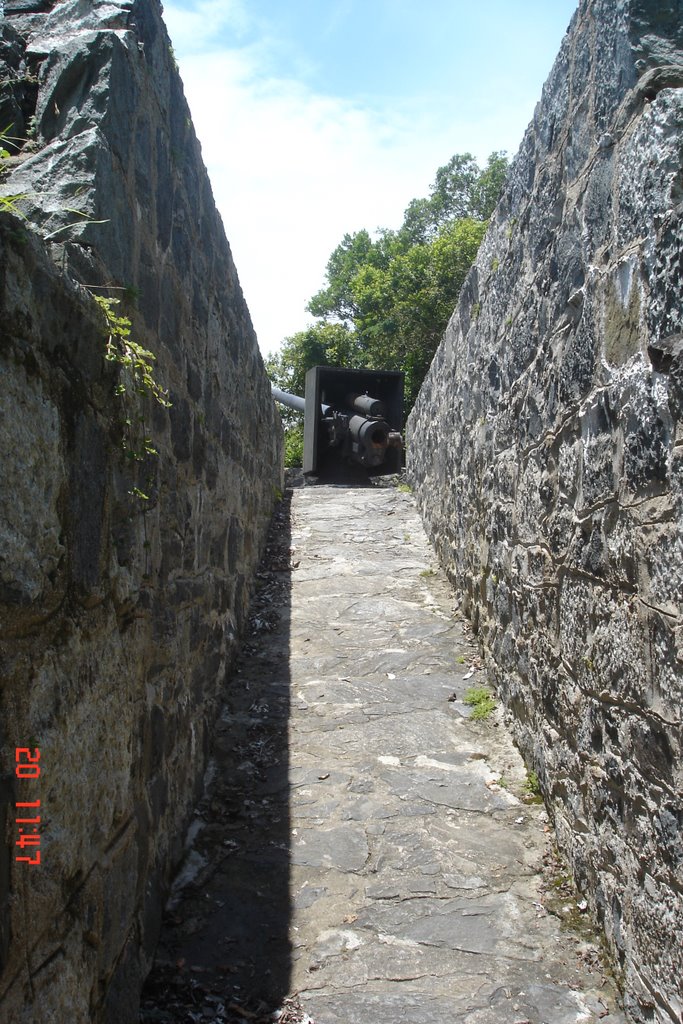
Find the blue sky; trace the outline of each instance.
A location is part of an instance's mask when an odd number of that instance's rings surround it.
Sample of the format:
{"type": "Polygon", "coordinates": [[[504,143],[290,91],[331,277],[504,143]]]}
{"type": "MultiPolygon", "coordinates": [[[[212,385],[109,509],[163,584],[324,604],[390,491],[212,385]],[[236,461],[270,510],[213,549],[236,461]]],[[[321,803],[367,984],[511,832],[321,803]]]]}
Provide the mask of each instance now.
{"type": "Polygon", "coordinates": [[[576,0],[337,0],[165,0],[164,13],[206,163],[262,351],[275,351],[282,339],[312,322],[304,307],[313,293],[323,286],[327,258],[346,232],[398,227],[409,200],[427,194],[436,170],[455,153],[470,152],[483,163],[490,152],[502,149],[515,156],[576,5],[576,0]]]}

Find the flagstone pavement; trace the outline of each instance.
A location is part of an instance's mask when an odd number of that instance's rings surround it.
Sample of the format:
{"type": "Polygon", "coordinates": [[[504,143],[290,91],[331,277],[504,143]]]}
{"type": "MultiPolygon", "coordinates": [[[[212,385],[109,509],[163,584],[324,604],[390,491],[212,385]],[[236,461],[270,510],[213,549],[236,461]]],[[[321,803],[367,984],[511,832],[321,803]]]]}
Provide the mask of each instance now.
{"type": "Polygon", "coordinates": [[[208,785],[188,837],[186,861],[174,889],[142,1020],[288,1020],[335,1024],[624,1024],[621,1012],[581,898],[554,850],[551,825],[509,735],[500,707],[479,721],[464,697],[487,684],[476,644],[425,535],[411,495],[395,488],[317,485],[291,491],[275,523],[252,618],[252,631],[219,713],[208,785]],[[172,1016],[181,993],[191,994],[199,1017],[172,1016]]]}

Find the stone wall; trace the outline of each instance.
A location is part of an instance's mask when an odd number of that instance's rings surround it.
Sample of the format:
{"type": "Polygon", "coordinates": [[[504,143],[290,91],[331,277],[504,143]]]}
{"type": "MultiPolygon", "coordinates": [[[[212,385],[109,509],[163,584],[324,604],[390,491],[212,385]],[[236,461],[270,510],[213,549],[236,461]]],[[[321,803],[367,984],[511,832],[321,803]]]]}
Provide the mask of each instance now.
{"type": "Polygon", "coordinates": [[[514,163],[495,215],[408,424],[409,472],[434,545],[464,596],[465,607],[479,632],[491,679],[510,713],[516,738],[529,766],[538,772],[561,845],[604,930],[623,980],[628,1009],[634,1021],[681,1022],[683,1010],[680,955],[683,948],[683,760],[681,719],[683,700],[683,9],[679,0],[582,0],[514,163]]]}
{"type": "Polygon", "coordinates": [[[227,242],[213,200],[156,0],[58,4],[7,0],[2,24],[0,122],[30,141],[12,159],[3,194],[30,193],[22,205],[29,220],[0,215],[0,642],[0,1019],[7,1024],[123,1023],[136,1021],[138,993],[156,943],[165,893],[205,771],[211,724],[246,614],[253,577],[281,476],[281,429],[227,242]],[[92,293],[123,300],[117,310],[131,319],[131,337],[157,356],[154,373],[170,394],[170,409],[133,393],[115,394],[127,372],[105,358],[105,321],[92,293]],[[17,803],[40,800],[40,865],[19,862],[17,803]],[[40,749],[40,778],[15,778],[15,747],[40,749]],[[159,454],[144,453],[146,436],[159,454]]]}

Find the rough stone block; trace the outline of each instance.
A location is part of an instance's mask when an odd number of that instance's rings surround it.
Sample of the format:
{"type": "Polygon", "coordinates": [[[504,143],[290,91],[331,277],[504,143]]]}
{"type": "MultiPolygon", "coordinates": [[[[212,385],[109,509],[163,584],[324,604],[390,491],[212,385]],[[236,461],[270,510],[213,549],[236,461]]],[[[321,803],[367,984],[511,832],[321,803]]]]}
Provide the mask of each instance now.
{"type": "Polygon", "coordinates": [[[601,922],[624,981],[627,1005],[633,1021],[673,1024],[681,1018],[680,949],[683,942],[678,829],[681,818],[681,681],[683,677],[683,583],[681,447],[683,441],[681,155],[683,88],[683,41],[679,5],[630,0],[587,0],[580,5],[510,174],[476,261],[408,423],[410,477],[437,552],[463,593],[463,605],[478,632],[491,678],[509,709],[520,747],[541,778],[561,845],[601,922]],[[494,259],[499,267],[493,290],[489,284],[494,259]],[[649,929],[648,916],[668,925],[649,929]]]}
{"type": "Polygon", "coordinates": [[[40,1018],[48,1024],[133,1024],[138,996],[159,929],[160,912],[207,762],[209,729],[216,695],[225,687],[281,474],[281,428],[228,245],[215,207],[156,0],[130,0],[93,4],[65,0],[57,4],[6,4],[0,47],[0,72],[26,60],[39,80],[33,96],[17,92],[11,102],[37,121],[35,145],[16,162],[3,188],[32,195],[22,225],[6,216],[0,226],[2,323],[0,441],[4,478],[0,502],[0,616],[3,628],[3,686],[0,695],[0,822],[12,828],[13,800],[36,792],[14,779],[13,747],[33,745],[41,749],[41,866],[31,868],[0,855],[0,1018],[12,1024],[40,1018]],[[173,402],[170,410],[134,393],[116,394],[126,371],[105,359],[106,324],[89,291],[122,300],[115,311],[131,319],[131,338],[154,354],[154,372],[173,402]],[[138,459],[125,456],[146,438],[159,453],[138,459]],[[70,226],[75,205],[95,223],[70,226]]]}

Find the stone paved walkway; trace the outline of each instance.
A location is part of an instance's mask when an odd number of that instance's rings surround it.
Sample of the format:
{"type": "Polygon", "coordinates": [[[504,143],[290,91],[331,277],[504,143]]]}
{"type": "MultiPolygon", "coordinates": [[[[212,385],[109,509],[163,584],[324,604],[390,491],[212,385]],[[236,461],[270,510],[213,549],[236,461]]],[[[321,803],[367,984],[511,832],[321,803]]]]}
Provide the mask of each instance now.
{"type": "Polygon", "coordinates": [[[211,787],[199,809],[185,871],[164,932],[146,1020],[177,1020],[170,1009],[181,991],[192,994],[201,1020],[252,1020],[297,992],[301,1016],[287,1018],[326,1024],[620,1024],[624,1021],[586,928],[572,932],[561,919],[586,923],[553,855],[545,810],[525,794],[526,771],[497,711],[485,721],[474,721],[463,698],[470,687],[485,685],[474,644],[424,535],[410,495],[393,489],[310,486],[294,492],[291,539],[283,517],[274,543],[290,548],[291,576],[278,559],[265,574],[252,638],[220,720],[211,787]]]}

